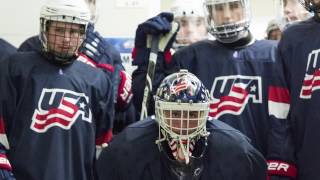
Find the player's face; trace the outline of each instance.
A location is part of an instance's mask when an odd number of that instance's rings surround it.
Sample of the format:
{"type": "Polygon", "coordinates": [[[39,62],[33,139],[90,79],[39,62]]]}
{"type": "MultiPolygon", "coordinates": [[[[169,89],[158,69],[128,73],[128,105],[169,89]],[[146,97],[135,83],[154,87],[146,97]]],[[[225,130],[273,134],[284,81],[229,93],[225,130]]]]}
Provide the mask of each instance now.
{"type": "MultiPolygon", "coordinates": [[[[308,12],[305,9],[298,1],[299,0],[285,0],[284,3],[284,7],[283,9],[285,18],[290,22],[296,21],[303,20],[308,16],[308,12]]],[[[314,1],[319,1],[320,3],[320,0],[316,0],[314,1]]]]}
{"type": "Polygon", "coordinates": [[[280,40],[282,35],[282,31],[281,33],[280,29],[276,29],[271,31],[269,36],[269,40],[280,40]]]}
{"type": "Polygon", "coordinates": [[[84,28],[82,25],[78,24],[69,23],[53,21],[49,24],[48,30],[46,35],[47,35],[49,50],[59,54],[63,54],[66,56],[73,56],[77,51],[83,40],[84,36],[84,28]]]}
{"type": "Polygon", "coordinates": [[[181,135],[187,135],[193,133],[197,128],[201,122],[199,121],[199,117],[204,114],[197,111],[191,111],[169,110],[165,110],[164,113],[166,120],[167,125],[169,126],[174,133],[181,135]]]}
{"type": "Polygon", "coordinates": [[[243,19],[244,19],[245,15],[243,4],[242,5],[241,1],[232,1],[234,2],[229,2],[225,3],[215,4],[210,8],[211,12],[208,12],[211,14],[212,18],[214,21],[216,26],[218,26],[230,24],[238,22],[243,19]]]}
{"type": "Polygon", "coordinates": [[[203,17],[199,17],[187,16],[189,17],[185,17],[177,18],[176,20],[180,25],[180,29],[177,35],[177,43],[180,44],[186,44],[186,45],[202,40],[207,38],[207,31],[205,21],[203,17]]]}

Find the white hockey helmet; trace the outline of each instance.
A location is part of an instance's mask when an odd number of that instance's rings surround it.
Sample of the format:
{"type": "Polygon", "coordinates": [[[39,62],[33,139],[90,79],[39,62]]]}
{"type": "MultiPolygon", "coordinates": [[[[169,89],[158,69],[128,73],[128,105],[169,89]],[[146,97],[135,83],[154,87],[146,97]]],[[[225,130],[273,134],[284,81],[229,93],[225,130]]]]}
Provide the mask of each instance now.
{"type": "Polygon", "coordinates": [[[205,0],[205,13],[207,24],[208,22],[209,33],[216,37],[217,40],[224,43],[232,43],[242,38],[247,35],[247,33],[251,19],[251,12],[249,0],[205,0]]]}
{"type": "MultiPolygon", "coordinates": [[[[83,0],[49,0],[42,6],[40,14],[40,40],[42,44],[44,52],[45,51],[46,52],[50,51],[48,47],[48,41],[46,31],[47,33],[49,21],[50,22],[54,21],[57,22],[62,22],[67,23],[78,24],[83,25],[83,33],[87,32],[86,31],[87,26],[91,18],[90,10],[89,9],[85,1],[83,0]]],[[[60,54],[53,54],[59,57],[59,56],[62,58],[57,58],[63,61],[69,59],[68,55],[65,57],[60,54]]]]}
{"type": "Polygon", "coordinates": [[[171,6],[170,10],[174,15],[175,18],[177,18],[185,16],[195,16],[204,17],[203,4],[203,0],[174,0],[171,6]]]}
{"type": "Polygon", "coordinates": [[[180,70],[179,72],[171,74],[164,79],[158,89],[155,98],[155,104],[156,118],[159,124],[159,139],[163,135],[168,142],[176,142],[177,146],[181,148],[185,159],[185,163],[188,164],[190,155],[189,151],[192,141],[196,141],[198,138],[207,136],[208,134],[206,130],[206,123],[209,111],[209,103],[211,99],[209,92],[198,78],[194,75],[186,70],[180,70]]]}
{"type": "Polygon", "coordinates": [[[174,15],[174,20],[180,24],[180,29],[177,35],[176,40],[174,47],[178,47],[185,46],[190,44],[207,38],[208,34],[206,24],[204,17],[203,0],[174,0],[170,9],[170,10],[174,15]]]}

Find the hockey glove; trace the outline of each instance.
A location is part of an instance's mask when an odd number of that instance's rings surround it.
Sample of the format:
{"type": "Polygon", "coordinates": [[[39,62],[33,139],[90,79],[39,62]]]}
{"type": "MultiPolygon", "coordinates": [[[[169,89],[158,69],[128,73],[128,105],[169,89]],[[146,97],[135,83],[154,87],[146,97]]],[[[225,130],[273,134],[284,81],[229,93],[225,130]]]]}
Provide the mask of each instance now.
{"type": "MultiPolygon", "coordinates": [[[[148,36],[146,35],[164,35],[170,32],[171,28],[172,28],[173,14],[171,13],[163,12],[156,16],[147,20],[139,25],[136,31],[135,42],[135,48],[133,49],[132,56],[134,60],[132,65],[139,65],[137,66],[143,65],[147,66],[148,62],[148,58],[150,51],[149,47],[147,47],[147,42],[148,36]]],[[[170,48],[172,47],[172,46],[176,36],[178,29],[175,29],[175,31],[164,44],[165,47],[163,47],[164,57],[167,63],[170,57],[171,60],[170,48]]]]}
{"type": "Polygon", "coordinates": [[[110,73],[114,73],[113,61],[112,63],[112,58],[108,56],[108,54],[104,51],[106,51],[106,47],[104,39],[97,31],[94,31],[94,25],[90,23],[88,26],[87,30],[86,37],[83,42],[79,49],[79,56],[78,60],[90,65],[94,67],[98,67],[103,69],[110,73]]]}
{"type": "Polygon", "coordinates": [[[12,172],[12,168],[10,163],[6,156],[5,152],[2,148],[0,151],[0,179],[3,180],[15,180],[15,179],[12,172]]]}
{"type": "Polygon", "coordinates": [[[268,160],[268,176],[267,180],[295,180],[297,175],[297,170],[295,166],[291,164],[285,162],[274,160],[268,160]]]}
{"type": "Polygon", "coordinates": [[[131,87],[132,79],[130,75],[124,71],[120,71],[120,76],[121,80],[118,89],[117,106],[116,105],[117,109],[123,110],[127,105],[128,105],[132,98],[132,92],[131,87]]]}
{"type": "Polygon", "coordinates": [[[116,70],[113,64],[113,60],[106,51],[107,48],[104,39],[98,32],[94,31],[94,27],[93,24],[89,24],[88,27],[86,37],[83,43],[79,49],[79,56],[78,60],[90,65],[94,67],[100,68],[109,74],[112,80],[117,87],[115,85],[115,93],[117,96],[117,107],[126,107],[130,100],[132,96],[131,89],[131,79],[130,75],[125,75],[124,71],[120,71],[120,67],[116,70]]]}
{"type": "Polygon", "coordinates": [[[98,159],[102,150],[108,146],[111,141],[113,137],[113,133],[112,130],[110,130],[105,133],[101,135],[97,138],[95,144],[96,142],[96,159],[98,159]]]}

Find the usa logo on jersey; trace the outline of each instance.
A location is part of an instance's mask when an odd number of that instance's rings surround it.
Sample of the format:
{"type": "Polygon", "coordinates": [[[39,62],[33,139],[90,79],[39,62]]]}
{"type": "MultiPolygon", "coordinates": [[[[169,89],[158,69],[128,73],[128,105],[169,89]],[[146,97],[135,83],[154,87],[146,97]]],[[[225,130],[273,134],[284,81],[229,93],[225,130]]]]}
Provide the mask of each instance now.
{"type": "Polygon", "coordinates": [[[306,69],[306,73],[304,79],[300,93],[300,98],[305,99],[311,99],[312,95],[312,93],[316,90],[320,89],[320,69],[319,71],[320,66],[320,62],[318,62],[318,58],[320,50],[320,49],[316,50],[313,50],[308,56],[308,61],[306,69]]]}
{"type": "Polygon", "coordinates": [[[34,112],[32,119],[32,123],[30,128],[36,132],[40,133],[44,133],[50,128],[56,126],[65,129],[70,129],[73,124],[74,124],[76,120],[81,118],[81,120],[86,121],[90,123],[92,122],[92,115],[91,111],[89,107],[89,98],[83,93],[79,93],[68,90],[62,89],[43,89],[38,103],[38,108],[34,112]]]}
{"type": "Polygon", "coordinates": [[[250,98],[252,101],[252,103],[262,103],[262,92],[261,77],[257,76],[251,76],[234,75],[230,76],[223,76],[215,78],[213,85],[211,89],[211,96],[214,98],[210,106],[210,110],[209,115],[214,118],[218,118],[225,114],[240,115],[243,111],[247,104],[250,98]]]}

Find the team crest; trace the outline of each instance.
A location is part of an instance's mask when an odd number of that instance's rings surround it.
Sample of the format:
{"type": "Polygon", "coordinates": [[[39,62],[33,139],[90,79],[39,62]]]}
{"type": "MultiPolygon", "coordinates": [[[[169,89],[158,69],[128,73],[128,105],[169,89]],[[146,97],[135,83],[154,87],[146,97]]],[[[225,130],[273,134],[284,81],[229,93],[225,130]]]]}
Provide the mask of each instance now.
{"type": "Polygon", "coordinates": [[[300,98],[303,99],[311,99],[312,95],[313,92],[319,89],[320,89],[320,64],[318,61],[320,49],[316,50],[313,50],[308,56],[308,61],[306,69],[306,71],[302,86],[300,93],[300,98]]]}
{"type": "Polygon", "coordinates": [[[38,102],[38,108],[36,108],[32,117],[31,129],[38,133],[42,133],[46,132],[50,128],[56,126],[66,130],[71,128],[71,127],[75,122],[77,120],[81,120],[86,121],[90,123],[92,122],[92,115],[91,111],[89,107],[89,98],[83,93],[79,93],[68,90],[62,89],[43,89],[40,98],[38,102]]]}
{"type": "Polygon", "coordinates": [[[213,85],[211,89],[211,96],[213,97],[213,101],[210,105],[210,110],[209,115],[212,117],[217,119],[223,115],[226,114],[240,115],[243,111],[250,99],[252,103],[262,103],[262,92],[261,77],[257,76],[249,76],[236,75],[232,76],[223,76],[215,78],[213,85]]]}

